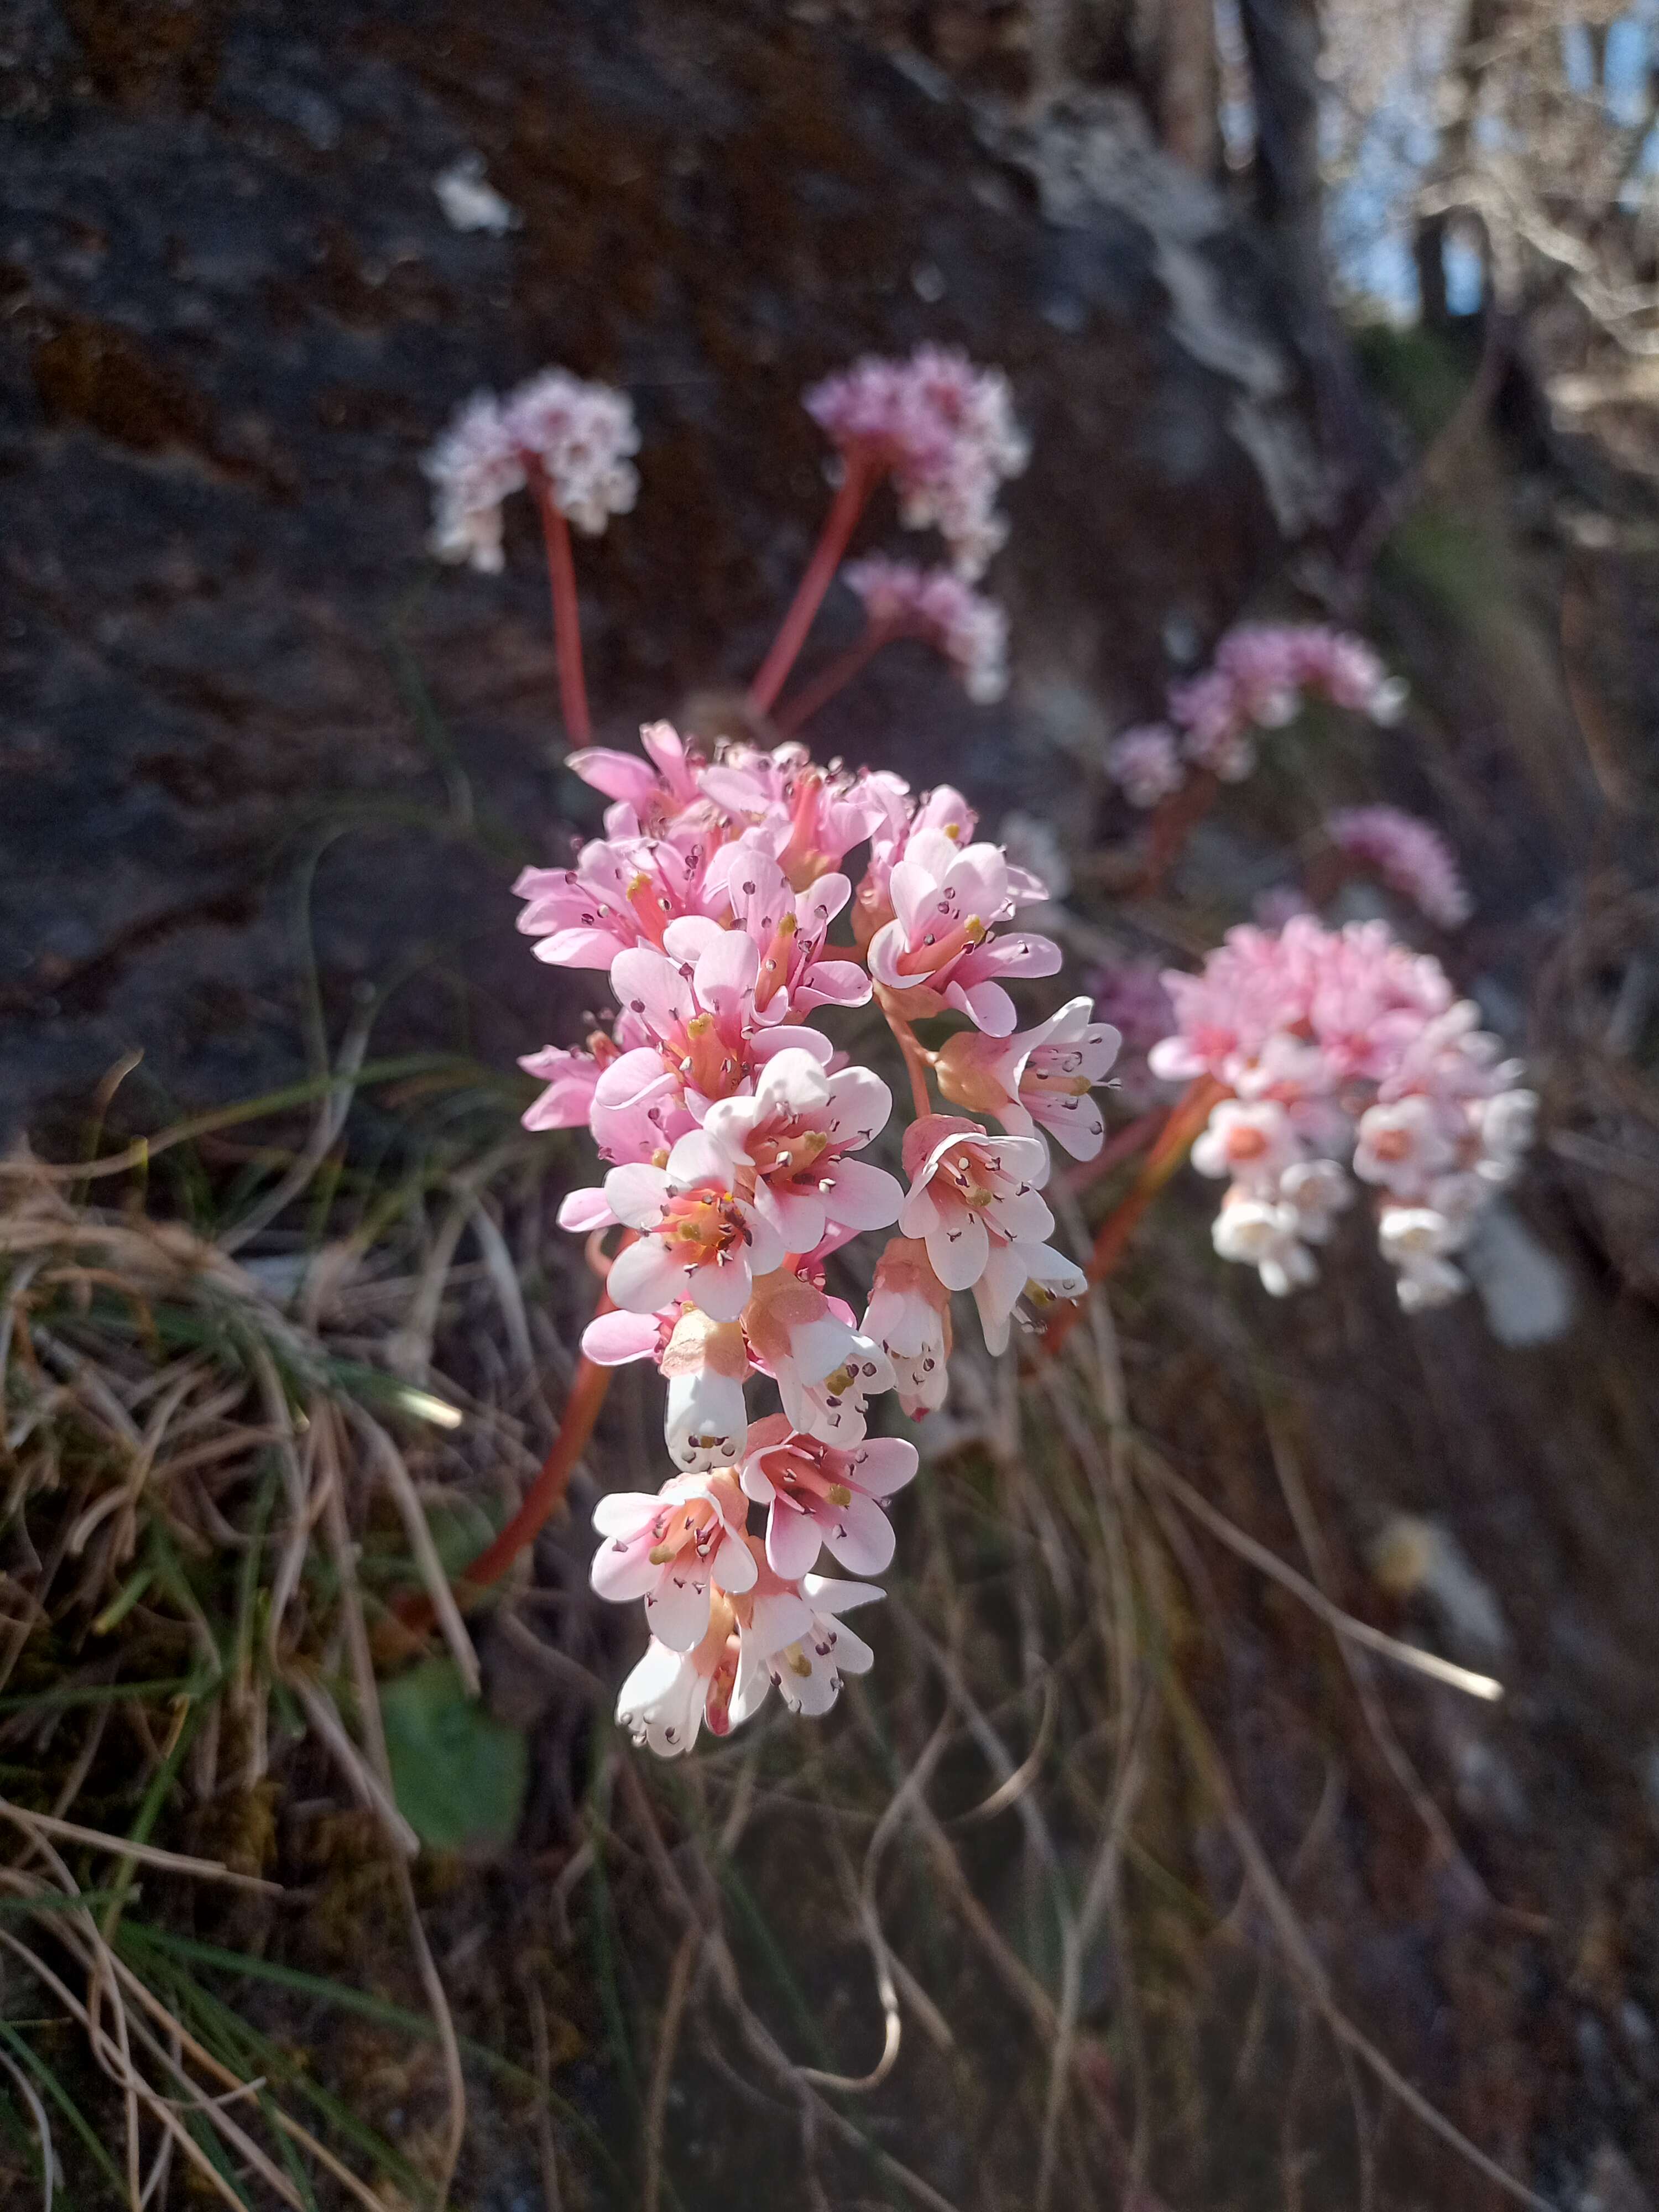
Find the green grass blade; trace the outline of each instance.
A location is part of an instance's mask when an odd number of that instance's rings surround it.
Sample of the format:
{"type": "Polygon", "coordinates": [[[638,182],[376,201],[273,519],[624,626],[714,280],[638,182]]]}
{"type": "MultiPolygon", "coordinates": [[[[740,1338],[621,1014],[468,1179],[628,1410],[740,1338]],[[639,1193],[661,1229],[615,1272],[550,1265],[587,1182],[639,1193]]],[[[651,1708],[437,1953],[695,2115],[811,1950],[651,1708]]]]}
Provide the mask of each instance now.
{"type": "Polygon", "coordinates": [[[0,2018],[0,2040],[30,2072],[61,2113],[96,2166],[118,2193],[125,2196],[125,2180],[109,2155],[101,2138],[46,2061],[38,2054],[26,2039],[7,2021],[0,2018]]]}
{"type": "MultiPolygon", "coordinates": [[[[117,1948],[125,1953],[130,1943],[139,1952],[206,1967],[266,1983],[426,2041],[437,2040],[438,2030],[431,2017],[324,1977],[247,1954],[235,1952],[145,1923],[128,1923],[122,1930],[117,1948]]],[[[544,2092],[532,2073],[484,2045],[463,2035],[459,2043],[464,2057],[515,2087],[546,2101],[550,2110],[580,2135],[603,2159],[614,2176],[621,2172],[604,2140],[584,2115],[550,2089],[544,2092]]],[[[128,1963],[140,1964],[136,1954],[128,1963]]]]}
{"type": "Polygon", "coordinates": [[[212,1678],[199,1673],[185,1676],[129,1683],[90,1685],[9,1694],[0,1698],[0,1712],[68,1708],[137,1698],[184,1695],[198,1699],[214,1686],[212,1678]]]}

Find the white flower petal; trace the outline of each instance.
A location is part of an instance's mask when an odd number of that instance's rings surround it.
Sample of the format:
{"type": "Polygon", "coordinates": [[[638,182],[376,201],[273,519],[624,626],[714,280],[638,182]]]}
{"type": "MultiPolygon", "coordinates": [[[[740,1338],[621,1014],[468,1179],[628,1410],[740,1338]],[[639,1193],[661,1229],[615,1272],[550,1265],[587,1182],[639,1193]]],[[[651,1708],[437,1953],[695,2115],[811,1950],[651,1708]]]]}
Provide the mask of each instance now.
{"type": "Polygon", "coordinates": [[[605,1286],[615,1304],[637,1313],[657,1314],[686,1291],[685,1270],[673,1261],[659,1239],[647,1234],[619,1253],[611,1263],[605,1286]]]}
{"type": "Polygon", "coordinates": [[[749,1264],[742,1259],[728,1258],[723,1265],[702,1265],[686,1276],[680,1271],[684,1296],[713,1320],[733,1322],[740,1317],[752,1291],[752,1275],[749,1264]]]}
{"type": "Polygon", "coordinates": [[[672,1650],[690,1652],[700,1644],[708,1631],[710,1611],[709,1580],[706,1571],[694,1575],[677,1561],[665,1571],[659,1571],[658,1586],[645,1597],[645,1611],[651,1634],[672,1650]]]}
{"type": "Polygon", "coordinates": [[[647,1230],[661,1219],[667,1206],[668,1180],[663,1170],[647,1164],[630,1163],[611,1170],[605,1180],[604,1197],[617,1220],[636,1230],[647,1230]]]}
{"type": "Polygon", "coordinates": [[[929,1259],[940,1282],[950,1291],[969,1290],[983,1273],[991,1245],[985,1223],[978,1212],[959,1206],[941,1214],[937,1224],[926,1232],[925,1240],[929,1259]]]}

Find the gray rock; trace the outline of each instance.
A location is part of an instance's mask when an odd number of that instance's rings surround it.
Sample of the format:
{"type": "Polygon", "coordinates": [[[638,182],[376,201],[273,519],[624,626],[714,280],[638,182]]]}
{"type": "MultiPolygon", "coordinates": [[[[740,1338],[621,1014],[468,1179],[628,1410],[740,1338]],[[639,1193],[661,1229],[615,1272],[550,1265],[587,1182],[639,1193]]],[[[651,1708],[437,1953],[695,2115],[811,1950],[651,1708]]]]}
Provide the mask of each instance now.
{"type": "MultiPolygon", "coordinates": [[[[629,15],[571,0],[405,9],[343,0],[324,10],[179,9],[167,41],[125,37],[120,9],[25,9],[0,89],[9,141],[0,185],[0,465],[7,491],[0,682],[0,1128],[70,1115],[130,1047],[146,1054],[121,1100],[134,1121],[254,1092],[301,1073],[301,978],[313,960],[332,1032],[362,980],[388,988],[371,1053],[462,1043],[499,1066],[550,1036],[599,981],[551,978],[513,933],[512,874],[596,821],[592,795],[563,775],[539,554],[528,513],[512,518],[504,578],[429,573],[420,455],[461,398],[556,361],[629,386],[644,428],[641,505],[580,561],[590,680],[607,740],[753,668],[805,555],[823,505],[822,442],[796,402],[806,380],[860,350],[940,337],[1009,368],[1037,453],[1013,501],[1014,542],[989,582],[1012,605],[1016,662],[1085,701],[1104,726],[1156,704],[1168,669],[1160,635],[1172,605],[1212,633],[1311,500],[1294,354],[1255,249],[1216,196],[1173,177],[1119,106],[1082,109],[1015,140],[990,129],[946,82],[765,7],[659,0],[629,15]],[[466,149],[522,223],[507,234],[453,229],[432,186],[466,149]]],[[[1018,701],[974,709],[919,647],[902,646],[821,720],[824,748],[970,784],[993,821],[1056,772],[1047,728],[1018,701]]],[[[850,634],[853,608],[833,594],[812,657],[850,634]]]]}

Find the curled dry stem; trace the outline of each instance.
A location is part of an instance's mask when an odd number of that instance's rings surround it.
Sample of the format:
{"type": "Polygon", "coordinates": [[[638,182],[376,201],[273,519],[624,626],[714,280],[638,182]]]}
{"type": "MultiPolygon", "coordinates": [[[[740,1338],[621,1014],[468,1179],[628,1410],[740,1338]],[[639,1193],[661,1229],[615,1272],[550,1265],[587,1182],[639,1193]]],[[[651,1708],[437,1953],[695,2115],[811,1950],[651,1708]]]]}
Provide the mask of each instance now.
{"type": "Polygon", "coordinates": [[[912,1806],[925,1789],[949,1738],[948,1719],[941,1719],[923,1753],[884,1811],[867,1846],[858,1889],[858,1917],[872,1956],[884,2019],[884,2045],[874,2066],[863,2076],[851,2077],[806,2067],[799,2069],[802,2078],[817,2087],[844,2094],[867,2094],[881,2086],[899,2057],[902,2026],[890,1951],[882,1928],[876,1896],[876,1884],[881,1859],[888,1843],[903,1824],[912,1806]]]}
{"type": "Polygon", "coordinates": [[[720,1887],[695,1844],[689,1850],[699,1876],[700,1899],[694,1899],[664,1841],[645,1787],[630,1761],[619,1767],[619,1780],[641,1828],[646,1846],[663,1894],[673,1902],[689,1932],[696,1932],[722,1999],[734,2018],[749,2049],[806,2113],[875,2163],[881,2172],[931,2212],[957,2212],[951,2202],[890,2154],[873,2144],[861,2130],[829,2104],[810,2074],[790,2059],[744,1999],[738,1970],[725,1934],[720,1887]]]}

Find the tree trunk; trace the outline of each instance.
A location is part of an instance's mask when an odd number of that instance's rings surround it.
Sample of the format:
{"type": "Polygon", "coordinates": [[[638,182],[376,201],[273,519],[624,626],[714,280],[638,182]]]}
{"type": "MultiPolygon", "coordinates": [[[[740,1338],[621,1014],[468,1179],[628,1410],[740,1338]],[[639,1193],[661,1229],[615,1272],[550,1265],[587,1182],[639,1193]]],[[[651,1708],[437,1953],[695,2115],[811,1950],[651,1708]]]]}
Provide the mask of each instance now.
{"type": "Polygon", "coordinates": [[[1350,505],[1365,507],[1382,474],[1382,455],[1374,416],[1359,381],[1346,331],[1335,307],[1323,228],[1323,196],[1319,143],[1321,31],[1316,0],[1242,0],[1241,18],[1249,59],[1256,120],[1255,191],[1260,214],[1276,236],[1283,275],[1291,293],[1304,360],[1313,385],[1323,444],[1346,479],[1350,505]]]}

